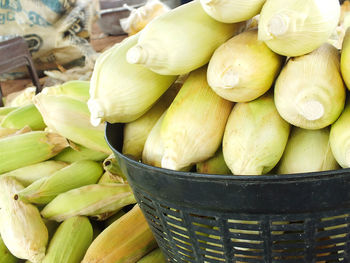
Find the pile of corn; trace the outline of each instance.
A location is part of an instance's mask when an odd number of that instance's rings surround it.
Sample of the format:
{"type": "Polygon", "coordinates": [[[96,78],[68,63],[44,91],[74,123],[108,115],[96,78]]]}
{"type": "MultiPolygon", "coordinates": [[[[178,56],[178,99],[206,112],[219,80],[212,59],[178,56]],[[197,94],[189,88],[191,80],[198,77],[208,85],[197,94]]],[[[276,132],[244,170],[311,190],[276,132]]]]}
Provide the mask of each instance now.
{"type": "Polygon", "coordinates": [[[349,24],[346,6],[341,7],[338,0],[321,1],[311,0],[256,0],[252,1],[212,0],[198,0],[174,9],[149,23],[143,30],[111,48],[98,58],[92,75],[88,105],[91,115],[91,123],[96,126],[106,121],[112,123],[125,123],[122,153],[146,164],[178,171],[195,171],[201,173],[246,175],[281,174],[322,171],[350,167],[350,144],[348,140],[349,132],[350,103],[346,103],[346,87],[350,87],[350,30],[345,31],[349,24]]]}
{"type": "Polygon", "coordinates": [[[104,138],[105,122],[124,123],[123,154],[147,164],[168,169],[203,173],[245,175],[280,174],[321,171],[350,167],[350,103],[346,101],[346,87],[350,87],[350,29],[346,32],[337,25],[348,25],[346,17],[341,14],[338,0],[251,0],[195,0],[159,16],[139,32],[101,54],[95,64],[91,82],[71,81],[59,86],[46,88],[38,95],[25,91],[6,101],[6,106],[0,110],[0,262],[18,262],[17,258],[33,263],[118,262],[165,262],[160,252],[128,184],[104,138]],[[346,35],[341,46],[342,35],[346,35]]]}
{"type": "Polygon", "coordinates": [[[145,219],[134,197],[130,187],[126,181],[104,138],[104,124],[95,127],[90,124],[90,115],[87,105],[90,83],[85,81],[71,81],[62,85],[45,88],[35,97],[34,90],[28,89],[6,99],[6,106],[0,109],[0,263],[23,262],[19,259],[32,263],[127,262],[165,262],[145,219]]]}

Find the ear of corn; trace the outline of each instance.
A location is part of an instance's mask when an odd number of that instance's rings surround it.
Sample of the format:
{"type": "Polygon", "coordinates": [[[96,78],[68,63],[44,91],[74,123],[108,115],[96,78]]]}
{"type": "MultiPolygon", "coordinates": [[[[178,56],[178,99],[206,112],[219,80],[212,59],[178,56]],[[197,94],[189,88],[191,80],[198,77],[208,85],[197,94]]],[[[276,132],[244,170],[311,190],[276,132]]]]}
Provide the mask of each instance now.
{"type": "Polygon", "coordinates": [[[42,131],[33,131],[22,134],[6,137],[0,139],[0,174],[19,168],[47,160],[51,158],[68,146],[68,143],[66,139],[60,135],[53,133],[42,131]]]}
{"type": "Polygon", "coordinates": [[[205,13],[199,1],[192,1],[173,10],[159,17],[150,23],[141,33],[137,44],[128,51],[127,56],[127,62],[134,64],[140,64],[162,75],[176,75],[185,74],[198,68],[206,64],[217,47],[230,38],[241,31],[244,27],[246,23],[232,24],[227,24],[216,21],[205,13]]]}
{"type": "Polygon", "coordinates": [[[18,261],[18,259],[12,255],[5,245],[0,235],[0,263],[17,263],[18,261]]]}
{"type": "Polygon", "coordinates": [[[306,54],[318,48],[327,41],[337,26],[340,16],[340,6],[338,0],[323,1],[315,0],[296,0],[292,1],[286,0],[267,0],[262,9],[260,14],[259,25],[259,39],[263,41],[275,52],[279,54],[292,57],[306,54]]]}
{"type": "Polygon", "coordinates": [[[346,31],[344,39],[342,44],[341,57],[341,73],[345,83],[348,89],[350,89],[350,65],[349,61],[350,57],[350,29],[349,27],[346,31]]]}
{"type": "Polygon", "coordinates": [[[321,129],[335,122],[341,113],[344,107],[346,93],[339,67],[339,54],[336,48],[326,43],[316,50],[306,55],[295,58],[291,58],[281,72],[275,84],[275,104],[280,115],[287,121],[295,126],[306,129],[321,129]]]}
{"type": "Polygon", "coordinates": [[[61,169],[50,176],[42,178],[36,181],[24,189],[18,192],[15,197],[21,200],[37,204],[46,204],[53,200],[56,196],[69,190],[77,188],[86,185],[95,184],[102,175],[103,170],[100,164],[96,162],[88,160],[83,160],[73,163],[66,167],[61,169]]]}
{"type": "Polygon", "coordinates": [[[308,130],[294,127],[291,133],[285,150],[277,170],[279,174],[298,173],[323,171],[337,169],[339,168],[339,166],[334,158],[330,147],[329,138],[329,129],[327,128],[316,130],[308,130]]]}
{"type": "Polygon", "coordinates": [[[145,218],[144,217],[138,205],[135,205],[135,207],[104,230],[92,243],[88,249],[82,263],[104,262],[105,263],[130,263],[135,262],[154,249],[157,245],[155,240],[145,218]]]}
{"type": "Polygon", "coordinates": [[[248,1],[244,0],[234,0],[236,1],[228,0],[200,0],[202,6],[206,13],[216,20],[225,23],[234,23],[243,21],[247,20],[251,18],[259,13],[262,7],[266,0],[252,0],[248,1]]]}
{"type": "Polygon", "coordinates": [[[49,160],[47,161],[46,161],[31,165],[16,169],[0,175],[0,177],[4,176],[13,177],[25,187],[40,179],[51,175],[57,171],[67,166],[68,164],[58,161],[49,160]]]}
{"type": "Polygon", "coordinates": [[[169,106],[175,97],[178,91],[177,88],[172,88],[171,86],[153,107],[138,119],[130,123],[126,123],[124,127],[123,138],[123,145],[122,152],[124,155],[131,156],[136,160],[141,160],[142,156],[142,152],[148,135],[155,124],[160,117],[163,113],[169,106]]]}
{"type": "Polygon", "coordinates": [[[109,156],[105,153],[87,148],[81,145],[73,144],[75,143],[70,142],[70,147],[68,147],[62,151],[52,159],[59,161],[70,163],[71,163],[84,160],[101,161],[108,157],[109,156]]]}
{"type": "Polygon", "coordinates": [[[214,53],[209,63],[207,75],[209,85],[218,95],[228,100],[236,102],[244,102],[254,100],[269,90],[279,72],[283,62],[283,58],[270,50],[264,42],[258,40],[258,33],[257,29],[252,29],[235,36],[220,46],[214,53]]]}
{"type": "Polygon", "coordinates": [[[226,163],[234,175],[260,175],[265,174],[271,170],[278,162],[282,156],[284,150],[288,139],[290,129],[290,125],[281,118],[275,107],[272,95],[269,93],[253,101],[245,103],[239,103],[234,106],[227,123],[223,140],[223,155],[226,163]]]}
{"type": "Polygon", "coordinates": [[[0,193],[1,191],[0,200],[0,234],[6,246],[13,255],[21,259],[27,259],[35,263],[39,263],[45,257],[46,245],[48,241],[48,232],[46,227],[40,216],[39,210],[35,206],[19,201],[15,201],[13,197],[17,192],[24,188],[15,179],[8,177],[0,177],[0,193]]]}
{"type": "Polygon", "coordinates": [[[85,253],[92,241],[93,235],[93,231],[92,226],[88,218],[84,217],[76,216],[78,217],[73,217],[64,221],[58,228],[49,244],[46,256],[41,263],[52,263],[56,262],[63,263],[79,263],[83,258],[85,253]]]}
{"type": "Polygon", "coordinates": [[[51,220],[62,221],[73,216],[81,215],[88,216],[93,216],[116,211],[127,205],[132,204],[136,202],[130,187],[128,184],[93,184],[74,189],[61,194],[60,194],[48,204],[44,208],[41,212],[42,216],[51,220]]]}
{"type": "Polygon", "coordinates": [[[205,161],[196,164],[196,170],[198,173],[207,174],[231,174],[230,170],[227,166],[224,159],[222,148],[220,147],[213,157],[212,157],[205,161]]]}
{"type": "Polygon", "coordinates": [[[209,86],[206,79],[206,67],[203,67],[191,73],[171,105],[168,109],[162,122],[161,131],[161,137],[164,148],[164,154],[160,165],[164,168],[179,170],[195,163],[203,161],[213,156],[219,147],[221,142],[227,119],[232,108],[232,103],[218,96],[209,86]]]}
{"type": "Polygon", "coordinates": [[[94,128],[90,123],[90,114],[86,103],[75,99],[64,96],[58,96],[39,94],[35,97],[34,102],[42,115],[45,122],[48,128],[56,132],[70,140],[76,143],[91,149],[105,153],[110,154],[111,152],[104,138],[104,123],[94,128]]]}
{"type": "Polygon", "coordinates": [[[350,166],[350,109],[350,105],[348,101],[344,110],[337,121],[331,126],[330,137],[330,144],[332,152],[335,158],[339,164],[342,168],[349,168],[350,166]]]}
{"type": "Polygon", "coordinates": [[[140,259],[137,263],[165,263],[166,261],[166,260],[160,248],[157,248],[145,256],[140,259]]]}
{"type": "Polygon", "coordinates": [[[0,126],[3,127],[7,128],[20,129],[28,125],[32,130],[44,130],[46,126],[40,113],[37,109],[34,104],[29,104],[24,106],[23,106],[16,109],[7,114],[5,118],[1,121],[0,126]]]}
{"type": "Polygon", "coordinates": [[[89,98],[89,93],[90,83],[89,81],[71,80],[73,81],[68,81],[60,85],[49,87],[45,87],[41,92],[41,93],[49,95],[62,95],[74,98],[82,101],[87,102],[89,98]]]}
{"type": "Polygon", "coordinates": [[[170,86],[176,80],[176,76],[161,76],[142,66],[129,64],[126,60],[125,56],[128,49],[137,43],[138,35],[135,35],[124,40],[124,41],[108,50],[99,57],[96,62],[91,80],[90,97],[88,104],[91,114],[91,124],[97,125],[105,121],[112,123],[121,122],[130,122],[135,120],[145,113],[160,97],[170,86]]]}
{"type": "Polygon", "coordinates": [[[103,166],[104,170],[111,174],[114,178],[113,180],[117,180],[123,183],[123,182],[127,181],[126,177],[122,171],[120,167],[119,161],[117,160],[113,154],[110,155],[110,156],[106,158],[103,162],[103,166]]]}

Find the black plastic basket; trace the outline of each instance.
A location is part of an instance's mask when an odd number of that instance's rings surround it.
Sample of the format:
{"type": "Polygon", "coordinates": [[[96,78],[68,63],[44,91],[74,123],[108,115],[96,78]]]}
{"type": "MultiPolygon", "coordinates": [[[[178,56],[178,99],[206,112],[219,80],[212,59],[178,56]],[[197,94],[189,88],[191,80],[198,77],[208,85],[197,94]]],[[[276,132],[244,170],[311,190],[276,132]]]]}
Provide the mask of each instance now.
{"type": "Polygon", "coordinates": [[[346,169],[326,172],[286,175],[253,176],[209,175],[185,172],[178,172],[149,166],[133,160],[121,154],[123,125],[119,124],[106,124],[106,138],[130,184],[137,200],[150,226],[159,245],[169,262],[235,262],[239,263],[260,262],[310,263],[315,262],[350,262],[350,170],[346,169]]]}

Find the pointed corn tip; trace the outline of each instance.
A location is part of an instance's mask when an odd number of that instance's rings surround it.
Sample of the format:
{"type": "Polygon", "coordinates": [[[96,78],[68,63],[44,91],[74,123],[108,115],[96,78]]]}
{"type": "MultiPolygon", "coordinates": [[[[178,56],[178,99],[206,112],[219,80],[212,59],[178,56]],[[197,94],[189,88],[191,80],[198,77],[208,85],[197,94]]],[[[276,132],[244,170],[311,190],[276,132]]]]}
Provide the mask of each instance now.
{"type": "Polygon", "coordinates": [[[271,35],[276,36],[281,36],[285,34],[288,30],[290,20],[289,16],[282,14],[277,14],[271,18],[268,25],[268,31],[271,35]]]}
{"type": "Polygon", "coordinates": [[[238,85],[240,80],[238,75],[231,69],[230,69],[226,71],[222,77],[223,85],[223,87],[221,88],[227,89],[231,89],[237,86],[238,85]]]}
{"type": "Polygon", "coordinates": [[[314,121],[319,119],[323,117],[325,112],[325,109],[322,103],[318,101],[314,100],[308,100],[310,101],[306,101],[296,105],[298,105],[298,112],[305,118],[310,121],[314,121]]]}
{"type": "Polygon", "coordinates": [[[161,162],[161,167],[164,168],[172,170],[178,170],[182,168],[181,166],[180,168],[174,158],[170,156],[165,154],[162,159],[161,162]]]}
{"type": "Polygon", "coordinates": [[[137,45],[129,49],[126,55],[126,59],[128,63],[133,64],[142,64],[145,62],[146,58],[146,53],[144,49],[141,46],[137,45]]]}
{"type": "Polygon", "coordinates": [[[101,104],[98,100],[93,99],[89,99],[87,103],[89,111],[90,111],[90,122],[93,126],[97,127],[98,126],[102,123],[105,115],[104,110],[101,104]]]}

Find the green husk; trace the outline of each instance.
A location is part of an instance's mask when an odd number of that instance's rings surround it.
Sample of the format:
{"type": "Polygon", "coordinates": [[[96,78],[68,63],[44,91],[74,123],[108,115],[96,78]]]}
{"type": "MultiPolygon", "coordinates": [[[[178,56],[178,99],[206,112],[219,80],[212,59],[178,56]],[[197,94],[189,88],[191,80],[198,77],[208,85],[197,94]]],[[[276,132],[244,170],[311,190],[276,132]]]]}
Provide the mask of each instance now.
{"type": "Polygon", "coordinates": [[[63,162],[57,161],[50,160],[46,161],[31,165],[16,169],[6,173],[0,175],[0,177],[3,176],[13,177],[25,187],[40,179],[44,177],[50,176],[57,171],[67,166],[68,164],[63,162]]]}
{"type": "Polygon", "coordinates": [[[115,175],[107,171],[105,171],[105,172],[101,177],[98,182],[98,184],[115,183],[123,183],[126,181],[123,178],[117,175],[115,175]]]}
{"type": "Polygon", "coordinates": [[[114,154],[111,154],[110,156],[106,158],[103,162],[103,166],[104,170],[111,174],[114,178],[113,180],[117,180],[121,182],[125,182],[127,181],[126,177],[122,171],[120,167],[119,161],[115,158],[114,154]]]}
{"type": "Polygon", "coordinates": [[[0,126],[6,128],[21,129],[25,127],[25,126],[29,126],[32,130],[44,130],[46,126],[40,113],[34,104],[29,104],[24,106],[23,106],[16,109],[7,114],[3,120],[1,121],[0,126]]]}
{"type": "Polygon", "coordinates": [[[88,218],[84,217],[76,216],[78,217],[73,217],[64,221],[58,228],[49,244],[46,256],[41,263],[52,263],[56,262],[63,263],[79,263],[84,258],[85,253],[92,241],[93,235],[93,231],[92,226],[88,218]]]}
{"type": "Polygon", "coordinates": [[[68,143],[66,139],[59,134],[42,131],[33,131],[22,134],[0,138],[0,174],[26,166],[33,164],[42,162],[51,158],[68,146],[68,143]]]}
{"type": "Polygon", "coordinates": [[[97,216],[106,213],[114,212],[119,210],[123,207],[130,204],[136,203],[136,201],[129,185],[127,184],[93,184],[74,189],[58,195],[58,196],[45,206],[41,213],[43,217],[51,220],[62,221],[73,216],[81,215],[88,216],[97,216]]]}
{"type": "Polygon", "coordinates": [[[68,147],[61,152],[53,158],[53,160],[71,163],[83,160],[101,161],[107,158],[108,154],[90,149],[85,147],[81,145],[70,143],[70,147],[68,147]]]}
{"type": "Polygon", "coordinates": [[[20,200],[37,204],[46,204],[53,200],[56,196],[60,194],[79,187],[87,185],[94,184],[98,181],[102,174],[103,170],[100,164],[96,162],[87,160],[75,162],[70,165],[66,167],[61,169],[50,176],[42,178],[36,181],[24,189],[20,191],[16,194],[15,198],[20,200]]]}
{"type": "Polygon", "coordinates": [[[38,94],[34,99],[35,104],[41,113],[45,122],[49,129],[56,132],[70,140],[93,150],[102,152],[108,154],[112,153],[104,138],[104,131],[105,125],[103,124],[95,127],[90,124],[90,113],[85,102],[64,96],[56,96],[52,95],[38,94]]]}
{"type": "Polygon", "coordinates": [[[230,115],[226,125],[223,141],[223,151],[225,162],[234,175],[260,175],[268,173],[272,169],[273,169],[280,159],[287,143],[290,129],[290,125],[280,117],[275,106],[272,94],[269,93],[253,101],[245,103],[237,103],[234,107],[230,115]]]}
{"type": "Polygon", "coordinates": [[[68,81],[60,85],[49,87],[44,88],[42,91],[43,94],[52,95],[62,95],[70,97],[86,102],[88,101],[90,94],[89,96],[90,81],[72,80],[72,81],[68,81]]]}
{"type": "Polygon", "coordinates": [[[282,157],[278,166],[277,172],[280,174],[301,173],[316,172],[337,169],[340,167],[333,156],[330,146],[329,139],[329,128],[326,128],[318,130],[308,130],[294,127],[291,132],[289,139],[282,157]]]}

